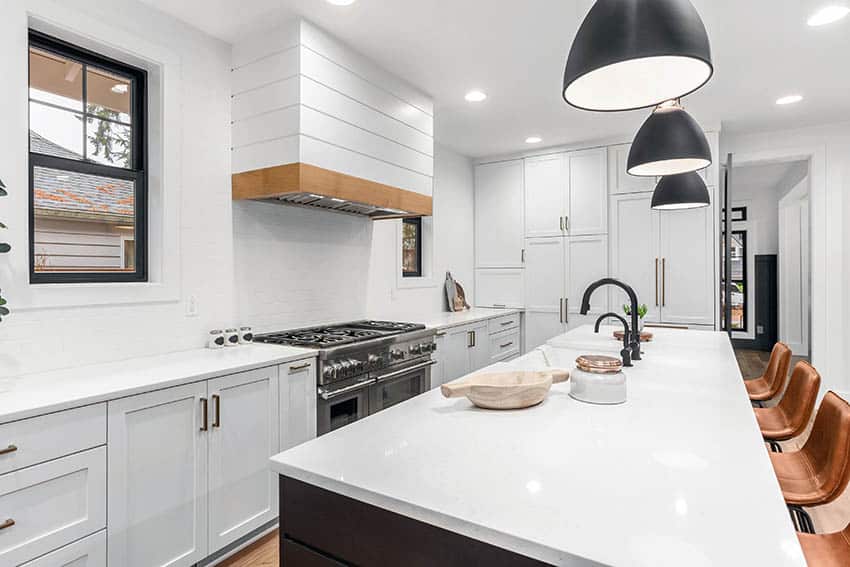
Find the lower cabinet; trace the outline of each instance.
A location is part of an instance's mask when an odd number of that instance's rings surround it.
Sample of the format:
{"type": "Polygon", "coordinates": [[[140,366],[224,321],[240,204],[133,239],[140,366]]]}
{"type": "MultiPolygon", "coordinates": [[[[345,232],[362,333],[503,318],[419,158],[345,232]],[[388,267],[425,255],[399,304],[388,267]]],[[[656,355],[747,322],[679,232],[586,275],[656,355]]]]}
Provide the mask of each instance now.
{"type": "Polygon", "coordinates": [[[454,380],[489,364],[489,346],[487,320],[476,323],[450,328],[437,333],[437,367],[439,367],[440,383],[435,380],[435,373],[432,372],[432,387],[454,380]]]}
{"type": "Polygon", "coordinates": [[[76,541],[61,548],[24,564],[20,567],[107,567],[107,541],[106,530],[102,531],[76,541]]]}
{"type": "Polygon", "coordinates": [[[268,458],[280,450],[283,435],[291,445],[315,435],[315,360],[311,358],[279,366],[273,366],[120,399],[108,403],[108,564],[126,567],[191,566],[278,517],[277,477],[268,468],[268,458]]]}
{"type": "Polygon", "coordinates": [[[278,367],[270,367],[209,380],[207,386],[210,402],[210,420],[208,448],[209,478],[208,516],[209,520],[209,552],[213,553],[277,517],[278,513],[277,476],[269,470],[268,459],[279,450],[278,367]]]}

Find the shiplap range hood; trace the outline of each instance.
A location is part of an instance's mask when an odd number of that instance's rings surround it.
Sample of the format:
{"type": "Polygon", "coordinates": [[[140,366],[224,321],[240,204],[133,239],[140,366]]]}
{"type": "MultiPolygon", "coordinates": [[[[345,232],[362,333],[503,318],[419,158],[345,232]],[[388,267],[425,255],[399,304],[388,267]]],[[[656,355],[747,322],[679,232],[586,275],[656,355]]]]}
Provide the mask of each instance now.
{"type": "Polygon", "coordinates": [[[431,215],[433,179],[433,101],[305,20],[294,21],[271,33],[234,45],[232,79],[232,198],[262,200],[291,205],[307,206],[377,218],[431,215]]]}

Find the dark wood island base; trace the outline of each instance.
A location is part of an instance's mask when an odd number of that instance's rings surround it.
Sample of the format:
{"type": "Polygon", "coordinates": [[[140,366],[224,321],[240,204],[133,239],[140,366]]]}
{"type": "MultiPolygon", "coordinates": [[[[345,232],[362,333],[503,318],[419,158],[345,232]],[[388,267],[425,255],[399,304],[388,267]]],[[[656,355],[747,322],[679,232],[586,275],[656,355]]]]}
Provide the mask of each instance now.
{"type": "Polygon", "coordinates": [[[280,555],[282,567],[325,567],[346,565],[423,567],[444,566],[537,567],[548,564],[483,542],[285,476],[280,476],[279,484],[280,512],[280,555]]]}

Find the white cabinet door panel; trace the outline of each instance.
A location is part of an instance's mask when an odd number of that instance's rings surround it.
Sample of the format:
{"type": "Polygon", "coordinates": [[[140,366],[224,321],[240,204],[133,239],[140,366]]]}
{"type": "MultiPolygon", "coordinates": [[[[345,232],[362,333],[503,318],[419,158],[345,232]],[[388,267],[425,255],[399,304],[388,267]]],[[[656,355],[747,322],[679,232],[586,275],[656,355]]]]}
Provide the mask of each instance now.
{"type": "MultiPolygon", "coordinates": [[[[568,274],[567,311],[569,318],[568,324],[572,327],[580,312],[582,299],[584,292],[590,284],[608,276],[608,237],[604,235],[591,236],[569,237],[565,250],[567,257],[568,274]]],[[[591,314],[599,315],[609,310],[609,297],[610,289],[606,286],[595,291],[591,298],[591,314]]]]}
{"type": "Polygon", "coordinates": [[[563,216],[567,213],[569,186],[568,163],[563,153],[525,159],[525,234],[528,238],[564,235],[563,216]]]}
{"type": "Polygon", "coordinates": [[[524,167],[522,159],[512,161],[481,165],[476,168],[475,197],[475,231],[476,267],[481,268],[521,268],[524,233],[524,167]]]}
{"type": "Polygon", "coordinates": [[[476,291],[473,302],[476,306],[483,307],[510,308],[523,308],[524,269],[495,269],[491,268],[476,270],[476,291]]]}
{"type": "Polygon", "coordinates": [[[207,449],[208,433],[200,430],[205,423],[202,408],[202,400],[206,400],[207,383],[200,382],[108,402],[108,564],[126,567],[141,567],[190,566],[207,556],[207,449]]]}
{"type": "Polygon", "coordinates": [[[566,331],[566,325],[561,322],[560,315],[557,311],[555,312],[526,312],[525,317],[525,351],[529,352],[535,348],[546,343],[550,339],[563,333],[566,331]]]}
{"type": "Polygon", "coordinates": [[[566,296],[565,277],[566,270],[565,241],[564,237],[548,238],[526,239],[526,296],[525,301],[526,311],[557,313],[560,308],[560,300],[566,296]]]}
{"type": "MultiPolygon", "coordinates": [[[[638,301],[648,306],[647,322],[660,322],[660,262],[658,212],[651,210],[651,194],[640,193],[612,196],[611,203],[610,261],[611,265],[610,275],[633,287],[638,297],[638,301]]],[[[621,304],[628,303],[627,295],[621,290],[611,287],[610,300],[614,311],[621,312],[621,304]]]]}
{"type": "Polygon", "coordinates": [[[470,329],[468,326],[450,328],[443,331],[446,334],[441,337],[441,343],[438,349],[440,356],[441,363],[443,367],[442,376],[443,383],[449,382],[467,374],[471,371],[471,366],[469,352],[471,342],[470,329]]]}
{"type": "Polygon", "coordinates": [[[280,405],[279,409],[281,425],[280,440],[280,451],[284,451],[316,437],[317,433],[317,415],[316,358],[294,361],[280,366],[280,405]]]}
{"type": "Polygon", "coordinates": [[[14,524],[0,531],[0,565],[18,565],[102,529],[106,526],[106,447],[100,447],[5,474],[0,477],[0,521],[12,520],[14,524]]]}
{"type": "Polygon", "coordinates": [[[269,469],[268,460],[279,449],[278,366],[273,366],[212,379],[207,383],[210,400],[209,456],[209,553],[213,553],[276,517],[278,505],[276,475],[269,469]]]}
{"type": "Polygon", "coordinates": [[[490,364],[490,349],[488,327],[487,322],[485,321],[467,326],[472,334],[472,342],[470,348],[468,349],[470,358],[470,372],[474,372],[490,364]]]}
{"type": "Polygon", "coordinates": [[[714,296],[715,286],[713,252],[714,246],[713,211],[711,207],[679,211],[664,211],[660,213],[661,233],[661,250],[662,264],[660,268],[661,279],[662,319],[664,323],[695,324],[710,325],[714,323],[714,296]]]}
{"type": "Polygon", "coordinates": [[[106,530],[98,532],[24,564],[20,567],[107,567],[106,551],[107,543],[106,530]]]}
{"type": "Polygon", "coordinates": [[[608,231],[607,167],[607,148],[597,148],[567,154],[569,165],[569,200],[567,226],[567,233],[573,236],[603,234],[608,231]]]}

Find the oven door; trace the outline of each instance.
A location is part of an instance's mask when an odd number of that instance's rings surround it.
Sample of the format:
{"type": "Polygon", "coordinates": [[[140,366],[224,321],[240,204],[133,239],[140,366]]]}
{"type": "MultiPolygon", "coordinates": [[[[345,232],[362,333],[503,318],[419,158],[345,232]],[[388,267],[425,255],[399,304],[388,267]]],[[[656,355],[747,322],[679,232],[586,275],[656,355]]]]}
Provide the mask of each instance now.
{"type": "Polygon", "coordinates": [[[379,375],[374,375],[377,381],[370,389],[370,415],[414,397],[430,389],[430,367],[437,362],[430,360],[418,362],[401,368],[392,368],[379,375]]]}
{"type": "Polygon", "coordinates": [[[331,390],[320,387],[318,392],[317,415],[317,434],[322,435],[351,423],[369,415],[369,387],[376,383],[374,379],[367,379],[331,390]]]}

